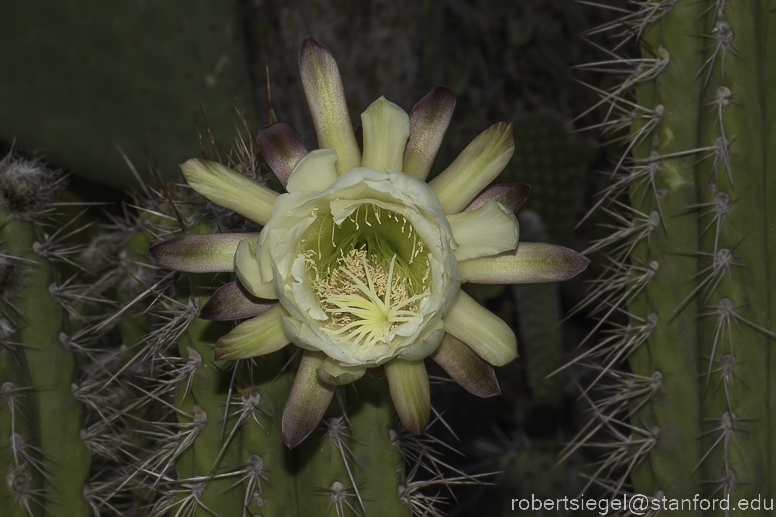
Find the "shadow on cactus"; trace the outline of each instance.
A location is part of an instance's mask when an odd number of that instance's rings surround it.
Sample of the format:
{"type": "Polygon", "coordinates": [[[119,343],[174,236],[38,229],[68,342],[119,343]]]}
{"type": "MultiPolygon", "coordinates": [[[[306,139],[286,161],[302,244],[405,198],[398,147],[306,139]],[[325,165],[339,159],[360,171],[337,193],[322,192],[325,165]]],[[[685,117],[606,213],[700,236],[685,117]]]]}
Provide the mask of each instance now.
{"type": "Polygon", "coordinates": [[[362,127],[354,133],[336,63],[326,48],[307,37],[300,55],[301,76],[321,149],[308,152],[288,126],[280,122],[260,130],[257,139],[259,149],[287,192],[282,195],[218,163],[193,159],[180,166],[189,185],[210,200],[264,226],[260,234],[181,235],[155,245],[151,250],[159,263],[185,272],[235,272],[237,280],[219,289],[202,308],[201,319],[231,320],[248,318],[216,342],[216,360],[239,360],[270,354],[292,343],[305,351],[283,413],[283,441],[293,449],[319,424],[338,386],[354,382],[368,372],[372,377],[387,377],[391,397],[404,427],[417,434],[425,432],[431,413],[429,382],[423,360],[430,356],[461,386],[478,396],[489,397],[500,393],[493,366],[502,366],[517,358],[517,341],[509,325],[479,305],[460,288],[465,283],[525,283],[563,281],[584,270],[589,261],[576,252],[554,245],[521,243],[515,213],[529,194],[526,184],[488,185],[508,163],[514,149],[511,123],[498,123],[481,133],[446,170],[429,183],[425,181],[453,113],[455,98],[450,90],[441,86],[424,97],[409,114],[383,97],[371,104],[361,116],[362,127]]]}

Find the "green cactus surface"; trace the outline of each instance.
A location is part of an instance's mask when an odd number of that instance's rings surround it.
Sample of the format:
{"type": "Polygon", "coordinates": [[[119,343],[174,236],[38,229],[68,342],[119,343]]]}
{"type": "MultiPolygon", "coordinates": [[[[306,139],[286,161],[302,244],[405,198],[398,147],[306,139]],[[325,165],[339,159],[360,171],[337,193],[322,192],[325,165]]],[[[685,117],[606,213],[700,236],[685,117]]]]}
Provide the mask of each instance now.
{"type": "MultiPolygon", "coordinates": [[[[769,2],[677,1],[638,3],[624,16],[625,32],[616,23],[602,28],[619,38],[617,59],[608,54],[606,65],[627,77],[624,83],[602,94],[598,108],[605,114],[604,128],[625,127],[630,121],[630,131],[600,203],[610,232],[594,243],[590,251],[603,250],[607,268],[593,286],[585,303],[601,318],[595,329],[609,333],[593,348],[600,351],[595,361],[580,359],[594,371],[590,402],[596,410],[597,428],[612,436],[596,476],[612,494],[637,493],[653,497],[729,499],[731,513],[739,501],[769,496],[774,478],[772,383],[771,376],[776,339],[773,317],[773,219],[774,109],[773,80],[776,16],[769,2]],[[618,58],[625,49],[638,46],[637,58],[618,58]]],[[[723,515],[726,511],[684,507],[680,515],[723,515]]],[[[589,429],[579,435],[577,443],[591,443],[589,429]]]]}

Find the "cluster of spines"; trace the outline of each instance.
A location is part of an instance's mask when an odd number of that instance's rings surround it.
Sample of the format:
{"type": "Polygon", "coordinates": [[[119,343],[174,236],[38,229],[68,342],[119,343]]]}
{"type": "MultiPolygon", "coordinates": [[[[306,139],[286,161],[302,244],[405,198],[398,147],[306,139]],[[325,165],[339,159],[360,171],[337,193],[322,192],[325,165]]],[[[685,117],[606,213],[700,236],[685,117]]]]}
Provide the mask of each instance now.
{"type": "Polygon", "coordinates": [[[743,497],[768,490],[773,474],[768,375],[776,337],[770,317],[774,298],[767,285],[774,272],[768,258],[768,201],[774,199],[774,188],[767,172],[774,159],[766,143],[774,141],[773,103],[763,76],[773,65],[773,13],[763,3],[734,0],[680,1],[636,1],[615,8],[615,20],[590,32],[614,35],[614,50],[607,51],[607,60],[589,67],[626,77],[610,91],[599,90],[604,121],[598,125],[623,150],[596,205],[608,219],[605,236],[594,242],[589,251],[603,251],[602,272],[579,309],[588,308],[597,318],[595,343],[575,361],[591,368],[592,380],[582,391],[592,410],[592,418],[569,447],[592,446],[604,451],[589,483],[613,495],[634,491],[645,495],[743,497]],[[628,43],[638,47],[642,58],[622,57],[628,43]]]}

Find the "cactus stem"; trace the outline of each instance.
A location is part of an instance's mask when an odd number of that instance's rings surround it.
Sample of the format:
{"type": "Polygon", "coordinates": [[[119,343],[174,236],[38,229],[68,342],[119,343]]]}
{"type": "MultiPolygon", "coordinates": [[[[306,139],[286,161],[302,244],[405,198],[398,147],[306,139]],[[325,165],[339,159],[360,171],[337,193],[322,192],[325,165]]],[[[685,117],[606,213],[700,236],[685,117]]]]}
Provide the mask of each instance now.
{"type": "Polygon", "coordinates": [[[637,130],[629,134],[627,138],[630,142],[622,156],[614,168],[611,174],[613,176],[619,171],[630,154],[631,150],[646,138],[651,135],[656,127],[662,121],[665,111],[663,104],[658,104],[654,110],[649,111],[643,115],[639,115],[638,118],[646,119],[646,122],[637,130]]]}
{"type": "Polygon", "coordinates": [[[727,273],[728,277],[733,266],[741,267],[744,265],[734,260],[732,250],[725,248],[721,248],[717,252],[713,253],[698,251],[682,252],[684,253],[713,259],[713,264],[693,275],[693,279],[701,277],[706,273],[706,277],[698,281],[696,287],[687,296],[683,301],[679,303],[669,316],[668,321],[672,321],[695,295],[702,291],[703,302],[706,303],[713,292],[717,287],[722,279],[727,273]]]}
{"type": "Polygon", "coordinates": [[[257,416],[260,415],[269,420],[270,416],[267,411],[260,407],[261,401],[261,397],[253,388],[245,390],[241,390],[240,397],[233,397],[228,405],[237,406],[239,409],[226,418],[231,418],[238,415],[238,418],[226,440],[222,440],[223,444],[221,449],[214,462],[211,472],[215,470],[239,428],[249,419],[253,419],[261,429],[266,432],[266,428],[262,425],[257,416]]]}
{"type": "MultiPolygon", "coordinates": [[[[233,390],[236,386],[236,382],[237,374],[243,361],[238,359],[232,362],[230,366],[232,370],[232,374],[227,391],[226,396],[226,401],[232,401],[233,390]]],[[[219,440],[223,441],[229,418],[229,409],[232,402],[225,404],[223,420],[221,428],[219,440]]],[[[252,362],[248,362],[249,372],[250,373],[252,362]]],[[[234,429],[237,429],[238,425],[236,423],[234,429]]],[[[213,468],[217,465],[218,461],[216,461],[213,468]]],[[[265,428],[259,424],[262,429],[265,428]]],[[[226,447],[224,446],[223,451],[226,447]]],[[[185,399],[186,394],[184,394],[185,399]]]]}
{"type": "Polygon", "coordinates": [[[698,469],[720,443],[723,443],[725,464],[728,469],[728,454],[731,437],[735,442],[735,432],[737,428],[737,422],[744,419],[738,419],[734,413],[727,411],[718,419],[712,419],[711,421],[718,424],[718,426],[701,434],[701,436],[709,435],[718,431],[719,435],[699,461],[695,467],[694,471],[698,469]]]}
{"type": "Polygon", "coordinates": [[[7,481],[12,488],[15,504],[19,504],[23,510],[24,514],[31,517],[35,514],[30,503],[34,503],[36,507],[44,508],[43,502],[46,498],[44,491],[41,489],[33,489],[31,483],[31,477],[26,463],[21,465],[11,468],[7,477],[7,481]]]}
{"type": "MultiPolygon", "coordinates": [[[[696,78],[700,76],[708,65],[708,71],[704,80],[704,89],[708,84],[718,55],[721,50],[721,77],[724,77],[724,63],[727,51],[729,51],[739,58],[741,57],[737,49],[733,43],[734,34],[729,23],[723,19],[714,23],[714,27],[711,35],[702,34],[701,37],[714,40],[713,51],[711,55],[704,63],[696,75],[696,78]]],[[[721,10],[716,13],[722,14],[721,10]]]]}
{"type": "Polygon", "coordinates": [[[717,254],[719,247],[719,240],[720,232],[729,215],[732,202],[729,195],[723,191],[716,190],[713,201],[703,203],[699,203],[682,207],[686,210],[692,210],[706,208],[708,209],[699,214],[699,217],[706,217],[712,214],[712,218],[700,234],[702,235],[714,225],[715,227],[715,233],[713,253],[714,255],[714,265],[716,265],[717,254]]]}
{"type": "MultiPolygon", "coordinates": [[[[355,455],[343,438],[352,439],[352,436],[347,433],[349,425],[346,419],[345,412],[343,412],[343,417],[330,417],[324,421],[326,428],[326,436],[329,441],[330,447],[334,447],[339,451],[354,493],[358,500],[360,508],[366,513],[366,510],[353,475],[351,467],[351,463],[355,463],[355,455]]],[[[332,501],[334,501],[334,492],[329,491],[332,495],[332,501]]],[[[337,484],[342,487],[341,483],[335,482],[337,484]]],[[[341,500],[344,501],[344,494],[341,500]]]]}
{"type": "Polygon", "coordinates": [[[713,332],[713,339],[708,369],[706,386],[708,386],[711,377],[713,362],[716,355],[717,346],[726,341],[725,337],[727,336],[730,347],[730,358],[735,361],[733,354],[733,340],[732,327],[731,323],[742,323],[772,338],[776,338],[776,333],[766,329],[754,323],[740,315],[736,311],[736,307],[730,298],[721,298],[716,305],[707,305],[706,308],[712,311],[699,314],[703,317],[717,315],[717,320],[713,332]]]}
{"type": "Polygon", "coordinates": [[[207,507],[201,500],[203,494],[206,487],[206,481],[198,479],[196,481],[192,480],[184,481],[179,484],[181,488],[173,491],[179,495],[185,493],[186,495],[175,501],[170,509],[175,506],[179,506],[179,510],[174,515],[184,517],[193,517],[197,509],[201,508],[213,516],[220,517],[218,513],[207,507]]]}
{"type": "Polygon", "coordinates": [[[22,436],[17,433],[13,433],[9,439],[9,443],[16,467],[20,467],[25,464],[33,469],[50,481],[50,479],[45,470],[45,462],[37,458],[44,458],[51,461],[51,457],[42,450],[26,442],[22,436]]]}
{"type": "MultiPolygon", "coordinates": [[[[616,177],[620,178],[613,182],[599,193],[600,198],[581,220],[577,227],[603,205],[609,205],[628,189],[632,187],[643,190],[645,196],[647,191],[644,187],[645,182],[649,184],[649,189],[653,194],[657,205],[660,217],[665,229],[665,219],[663,216],[660,201],[663,197],[660,192],[655,183],[655,176],[662,168],[662,160],[659,154],[653,151],[648,161],[642,165],[624,166],[625,174],[613,175],[612,179],[616,177]]],[[[634,122],[631,119],[629,123],[634,122]]]]}
{"type": "Polygon", "coordinates": [[[334,506],[337,517],[345,515],[345,507],[347,507],[358,517],[363,516],[350,503],[346,498],[358,497],[360,503],[360,497],[357,491],[354,487],[344,485],[338,481],[333,481],[330,486],[326,488],[320,487],[316,489],[317,495],[329,496],[329,504],[327,508],[327,515],[332,506],[334,506]]]}

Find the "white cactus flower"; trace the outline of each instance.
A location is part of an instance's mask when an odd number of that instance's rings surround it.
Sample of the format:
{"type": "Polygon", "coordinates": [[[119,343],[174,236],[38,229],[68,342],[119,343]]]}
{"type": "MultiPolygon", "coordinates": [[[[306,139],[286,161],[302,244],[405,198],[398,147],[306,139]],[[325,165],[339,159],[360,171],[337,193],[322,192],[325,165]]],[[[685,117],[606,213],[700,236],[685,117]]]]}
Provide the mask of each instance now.
{"type": "Polygon", "coordinates": [[[514,150],[511,124],[497,123],[477,137],[450,166],[430,183],[425,181],[452,115],[456,97],[444,86],[433,90],[407,115],[401,108],[381,97],[362,114],[363,150],[359,147],[347,109],[337,64],[326,48],[307,37],[300,56],[302,80],[321,149],[308,153],[288,126],[279,122],[262,130],[257,137],[259,148],[287,191],[281,195],[218,163],[192,159],[180,166],[190,186],[209,199],[263,225],[262,233],[175,237],[151,248],[158,262],[182,271],[233,271],[238,279],[217,290],[199,315],[208,319],[246,319],[216,343],[216,359],[243,359],[271,353],[291,343],[306,350],[283,416],[284,439],[291,448],[301,442],[316,426],[331,399],[335,386],[354,382],[370,368],[384,367],[394,404],[405,427],[418,434],[424,431],[430,415],[430,389],[423,359],[430,356],[471,393],[486,397],[500,393],[492,365],[503,366],[517,357],[516,338],[509,326],[461,291],[461,283],[516,283],[558,281],[570,278],[585,268],[589,261],[572,250],[545,244],[518,244],[518,225],[514,214],[526,199],[529,187],[523,184],[487,186],[507,164],[514,150]]]}

